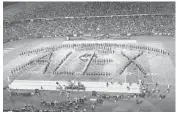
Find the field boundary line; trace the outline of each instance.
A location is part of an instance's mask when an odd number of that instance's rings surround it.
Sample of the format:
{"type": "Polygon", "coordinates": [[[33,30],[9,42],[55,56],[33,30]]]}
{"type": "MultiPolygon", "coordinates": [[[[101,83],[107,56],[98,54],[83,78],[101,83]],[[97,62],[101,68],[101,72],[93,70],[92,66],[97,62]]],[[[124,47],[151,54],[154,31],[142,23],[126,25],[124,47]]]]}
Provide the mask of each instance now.
{"type": "MultiPolygon", "coordinates": [[[[92,85],[92,83],[84,82],[82,83],[85,85],[86,89],[85,91],[92,91],[109,92],[114,92],[125,93],[123,92],[132,93],[139,93],[140,91],[140,85],[139,85],[135,83],[136,84],[131,86],[133,87],[130,87],[130,90],[127,89],[128,83],[123,83],[125,84],[121,86],[119,85],[115,85],[107,87],[106,86],[104,81],[104,83],[100,83],[100,84],[97,82],[92,85]]],[[[54,83],[56,81],[52,81],[53,83],[51,83],[43,85],[44,83],[45,82],[41,82],[35,83],[32,81],[28,82],[15,82],[14,84],[10,85],[10,89],[26,89],[30,90],[37,89],[43,87],[43,90],[56,90],[58,91],[56,83],[54,83]]],[[[64,84],[67,86],[68,85],[68,81],[64,82],[58,82],[64,84]]],[[[71,90],[74,91],[79,91],[77,90],[71,90]]],[[[81,89],[80,91],[82,91],[81,89]]]]}
{"type": "MultiPolygon", "coordinates": [[[[165,70],[163,70],[163,73],[166,80],[166,82],[169,86],[169,82],[166,76],[165,70]]],[[[164,63],[163,65],[164,60],[163,62],[164,58],[162,61],[161,59],[162,63],[163,69],[164,67],[164,63]]]]}

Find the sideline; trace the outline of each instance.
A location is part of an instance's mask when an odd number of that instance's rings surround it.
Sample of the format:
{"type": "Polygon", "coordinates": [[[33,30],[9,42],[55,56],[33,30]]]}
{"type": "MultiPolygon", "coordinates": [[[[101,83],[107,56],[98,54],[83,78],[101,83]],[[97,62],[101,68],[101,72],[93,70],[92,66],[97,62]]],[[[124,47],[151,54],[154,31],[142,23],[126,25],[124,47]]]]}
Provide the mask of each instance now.
{"type": "MultiPolygon", "coordinates": [[[[127,83],[122,84],[124,85],[120,85],[116,83],[112,84],[108,84],[110,85],[107,87],[106,86],[106,82],[89,82],[83,81],[81,82],[86,88],[85,92],[86,91],[90,91],[107,92],[111,92],[128,93],[140,93],[140,85],[136,84],[137,83],[133,83],[128,91],[127,86],[129,86],[129,84],[127,83]]],[[[29,80],[16,80],[9,85],[10,89],[26,89],[30,90],[41,89],[41,85],[42,86],[44,90],[55,90],[59,91],[60,90],[56,88],[59,86],[55,83],[57,82],[62,86],[66,86],[68,85],[68,81],[45,81],[29,80]]],[[[74,91],[78,91],[79,90],[72,90],[74,91]]],[[[84,91],[85,90],[81,90],[79,91],[84,91]]]]}

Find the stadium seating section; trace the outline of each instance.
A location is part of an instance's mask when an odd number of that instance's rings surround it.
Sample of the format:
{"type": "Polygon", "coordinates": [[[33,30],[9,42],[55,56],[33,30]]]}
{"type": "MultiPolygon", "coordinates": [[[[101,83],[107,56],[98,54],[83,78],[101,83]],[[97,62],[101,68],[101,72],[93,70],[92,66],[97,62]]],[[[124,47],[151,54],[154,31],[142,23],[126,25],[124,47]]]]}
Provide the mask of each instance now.
{"type": "Polygon", "coordinates": [[[123,36],[152,35],[170,35],[175,36],[175,13],[174,9],[175,5],[174,3],[153,3],[149,2],[145,3],[140,3],[136,2],[136,3],[129,2],[119,3],[110,2],[100,3],[102,2],[94,3],[53,3],[46,4],[48,3],[36,3],[40,5],[35,8],[31,9],[28,11],[21,12],[17,14],[10,18],[6,17],[4,19],[4,42],[9,42],[7,41],[15,40],[31,38],[51,38],[64,37],[83,36],[86,34],[90,34],[91,36],[108,34],[123,36]]]}

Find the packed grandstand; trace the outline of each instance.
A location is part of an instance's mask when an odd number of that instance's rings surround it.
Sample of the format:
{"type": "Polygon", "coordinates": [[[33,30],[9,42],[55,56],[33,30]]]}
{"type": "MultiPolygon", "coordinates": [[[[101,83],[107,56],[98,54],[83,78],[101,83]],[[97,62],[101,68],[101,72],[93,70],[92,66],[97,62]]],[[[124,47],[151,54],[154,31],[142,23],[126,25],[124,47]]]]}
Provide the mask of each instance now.
{"type": "MultiPolygon", "coordinates": [[[[9,11],[4,10],[4,21],[3,25],[4,29],[4,42],[15,40],[23,39],[36,38],[48,38],[65,37],[88,36],[101,36],[106,35],[127,37],[127,36],[150,35],[154,35],[175,36],[175,4],[166,2],[163,3],[159,2],[155,3],[151,2],[143,3],[139,2],[135,3],[129,2],[120,3],[108,2],[103,3],[97,2],[90,2],[78,4],[79,3],[69,3],[63,2],[65,3],[26,3],[26,6],[35,6],[25,10],[24,8],[15,9],[20,11],[18,12],[13,10],[9,11]]],[[[21,5],[22,3],[16,4],[21,5]]]]}

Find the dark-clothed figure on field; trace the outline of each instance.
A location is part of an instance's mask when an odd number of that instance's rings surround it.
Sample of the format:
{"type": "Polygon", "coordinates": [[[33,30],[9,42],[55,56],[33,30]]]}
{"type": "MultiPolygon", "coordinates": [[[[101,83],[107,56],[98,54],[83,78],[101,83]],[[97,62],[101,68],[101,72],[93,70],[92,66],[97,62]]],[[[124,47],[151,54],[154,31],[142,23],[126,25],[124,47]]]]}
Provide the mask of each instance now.
{"type": "Polygon", "coordinates": [[[106,84],[107,88],[109,85],[109,83],[107,81],[106,84]]]}

